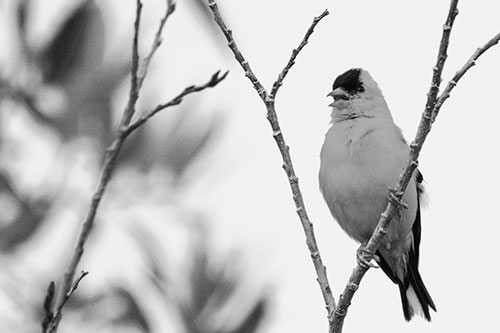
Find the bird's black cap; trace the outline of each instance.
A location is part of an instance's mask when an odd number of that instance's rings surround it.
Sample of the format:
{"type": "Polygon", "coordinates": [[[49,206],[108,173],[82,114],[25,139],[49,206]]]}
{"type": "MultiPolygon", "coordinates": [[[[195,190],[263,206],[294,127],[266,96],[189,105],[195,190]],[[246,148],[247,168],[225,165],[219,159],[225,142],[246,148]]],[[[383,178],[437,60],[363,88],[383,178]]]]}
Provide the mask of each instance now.
{"type": "Polygon", "coordinates": [[[347,71],[336,78],[333,84],[332,90],[335,90],[337,88],[342,88],[348,93],[352,95],[365,91],[363,84],[360,79],[361,69],[359,68],[354,68],[347,71]]]}

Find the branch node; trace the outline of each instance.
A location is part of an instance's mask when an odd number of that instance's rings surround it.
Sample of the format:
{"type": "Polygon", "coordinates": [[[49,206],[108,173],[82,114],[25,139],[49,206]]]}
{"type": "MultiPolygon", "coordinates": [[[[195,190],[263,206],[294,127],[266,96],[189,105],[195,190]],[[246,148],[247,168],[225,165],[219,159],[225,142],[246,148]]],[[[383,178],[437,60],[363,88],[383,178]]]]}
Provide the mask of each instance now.
{"type": "Polygon", "coordinates": [[[345,309],[341,309],[338,305],[335,309],[334,313],[336,316],[345,317],[347,313],[347,310],[345,309]]]}
{"type": "Polygon", "coordinates": [[[359,284],[353,282],[349,282],[347,285],[347,288],[353,291],[355,291],[359,288],[359,284]]]}

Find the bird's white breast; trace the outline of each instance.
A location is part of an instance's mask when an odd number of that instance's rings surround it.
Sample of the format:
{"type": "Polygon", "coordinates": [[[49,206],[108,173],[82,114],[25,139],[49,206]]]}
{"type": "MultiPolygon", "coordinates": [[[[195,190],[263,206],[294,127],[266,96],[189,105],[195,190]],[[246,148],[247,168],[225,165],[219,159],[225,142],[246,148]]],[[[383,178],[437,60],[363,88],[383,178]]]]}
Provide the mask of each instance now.
{"type": "MultiPolygon", "coordinates": [[[[407,161],[408,155],[408,148],[399,129],[394,124],[391,119],[381,119],[360,117],[360,118],[334,123],[327,133],[321,153],[321,164],[319,176],[321,190],[332,214],[344,230],[353,238],[359,242],[369,239],[387,203],[388,189],[396,184],[397,180],[407,161]]],[[[405,236],[410,232],[413,221],[402,224],[392,226],[386,239],[390,242],[405,236]]],[[[412,201],[412,207],[404,212],[407,220],[414,218],[416,211],[416,196],[415,183],[412,183],[414,190],[407,190],[413,194],[405,194],[404,200],[412,201]]]]}

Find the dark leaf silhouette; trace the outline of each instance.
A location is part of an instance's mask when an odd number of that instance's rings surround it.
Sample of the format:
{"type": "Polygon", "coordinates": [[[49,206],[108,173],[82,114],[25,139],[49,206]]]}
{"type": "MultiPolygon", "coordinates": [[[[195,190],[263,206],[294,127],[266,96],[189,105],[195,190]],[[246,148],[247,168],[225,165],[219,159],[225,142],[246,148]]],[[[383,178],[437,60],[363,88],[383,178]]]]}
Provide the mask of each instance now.
{"type": "Polygon", "coordinates": [[[262,296],[259,300],[250,310],[239,324],[238,326],[230,330],[223,332],[226,333],[253,333],[258,331],[258,329],[262,323],[268,310],[268,300],[266,296],[262,296]]]}
{"type": "Polygon", "coordinates": [[[17,11],[17,16],[16,14],[17,22],[17,26],[21,40],[21,41],[24,45],[26,41],[26,31],[27,19],[29,12],[30,4],[30,0],[20,0],[16,9],[17,11]]]}
{"type": "Polygon", "coordinates": [[[250,333],[255,332],[264,319],[266,311],[267,295],[258,295],[256,305],[246,314],[234,312],[233,316],[242,316],[233,321],[241,323],[233,330],[227,330],[221,325],[215,326],[216,316],[235,296],[236,290],[243,287],[241,277],[235,268],[235,264],[238,260],[234,256],[215,262],[210,255],[206,232],[202,231],[194,239],[191,251],[193,255],[188,280],[189,284],[188,288],[190,295],[186,303],[179,302],[180,315],[187,332],[194,333],[228,333],[233,332],[250,333]]]}
{"type": "Polygon", "coordinates": [[[75,73],[82,72],[82,67],[89,67],[87,63],[96,64],[101,62],[104,39],[104,27],[100,11],[93,1],[87,0],[74,10],[60,28],[58,32],[51,42],[41,53],[41,61],[46,82],[51,83],[60,83],[72,77],[75,73]]]}
{"type": "Polygon", "coordinates": [[[44,319],[42,323],[42,330],[45,332],[50,321],[52,320],[53,316],[52,306],[53,304],[55,293],[55,282],[51,281],[48,287],[47,294],[45,298],[43,306],[45,314],[44,319]]]}
{"type": "Polygon", "coordinates": [[[170,300],[174,297],[170,293],[173,284],[172,283],[171,278],[165,271],[171,270],[171,264],[168,259],[164,254],[164,250],[160,247],[159,240],[154,235],[145,228],[133,227],[130,233],[133,238],[137,242],[142,253],[145,265],[149,270],[148,274],[151,282],[156,288],[165,300],[170,300]]]}
{"type": "Polygon", "coordinates": [[[116,318],[112,321],[112,324],[117,325],[130,325],[135,326],[143,332],[147,333],[151,332],[150,324],[144,311],[140,305],[136,297],[128,290],[124,288],[120,287],[116,287],[110,291],[112,297],[117,298],[120,304],[125,307],[125,310],[116,318]]]}
{"type": "Polygon", "coordinates": [[[222,122],[220,117],[214,117],[207,122],[202,124],[196,121],[196,115],[193,114],[194,109],[182,108],[178,114],[177,119],[174,119],[172,129],[167,135],[165,139],[166,144],[163,149],[164,162],[169,170],[171,170],[177,180],[181,179],[184,173],[189,167],[203,152],[213,141],[216,135],[220,133],[222,122]]]}
{"type": "Polygon", "coordinates": [[[0,174],[0,193],[8,198],[11,206],[8,210],[17,211],[12,221],[8,221],[7,224],[0,226],[0,250],[3,252],[11,252],[28,240],[36,233],[41,225],[45,221],[44,217],[49,207],[49,203],[45,199],[41,199],[38,203],[22,198],[11,184],[7,176],[0,174]]]}

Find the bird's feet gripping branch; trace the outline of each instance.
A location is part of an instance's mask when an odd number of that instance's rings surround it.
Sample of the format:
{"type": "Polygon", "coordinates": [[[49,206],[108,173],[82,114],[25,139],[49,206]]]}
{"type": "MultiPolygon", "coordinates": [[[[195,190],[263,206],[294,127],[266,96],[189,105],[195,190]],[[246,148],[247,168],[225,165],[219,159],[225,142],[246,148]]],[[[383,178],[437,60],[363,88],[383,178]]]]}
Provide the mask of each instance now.
{"type": "Polygon", "coordinates": [[[380,258],[374,253],[366,249],[366,244],[362,243],[360,246],[357,250],[356,255],[358,264],[362,267],[367,268],[365,269],[372,268],[379,268],[379,266],[371,262],[372,259],[376,261],[376,262],[380,262],[380,258]]]}

